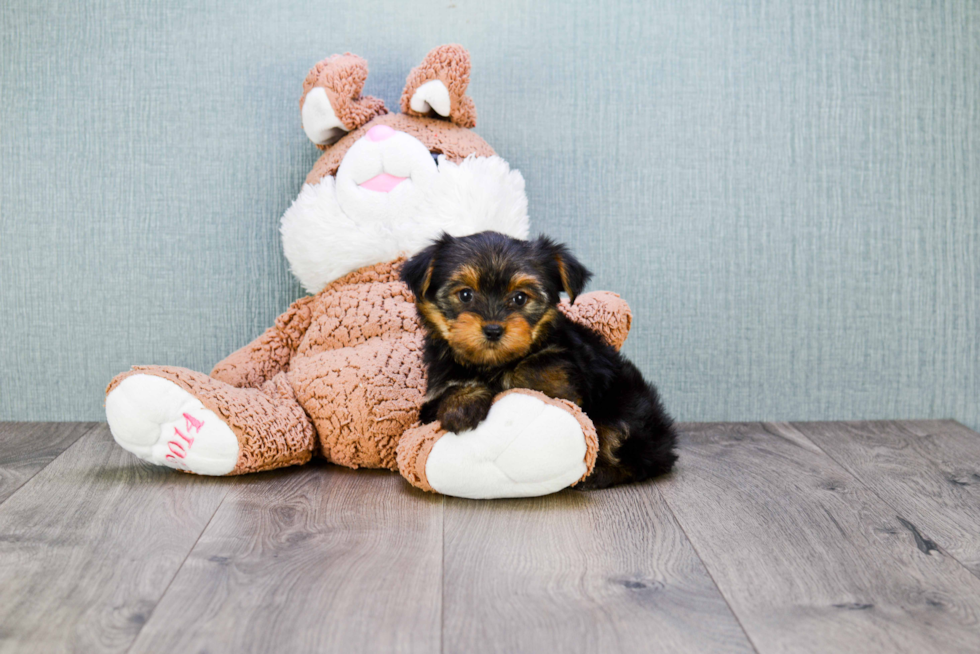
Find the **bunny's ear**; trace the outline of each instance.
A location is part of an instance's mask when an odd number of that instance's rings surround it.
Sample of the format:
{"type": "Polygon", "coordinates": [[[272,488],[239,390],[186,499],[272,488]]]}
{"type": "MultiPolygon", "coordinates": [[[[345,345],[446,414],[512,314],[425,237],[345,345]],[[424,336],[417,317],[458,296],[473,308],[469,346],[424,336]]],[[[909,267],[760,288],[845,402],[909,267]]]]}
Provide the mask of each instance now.
{"type": "Polygon", "coordinates": [[[303,94],[300,101],[303,128],[308,137],[323,150],[348,132],[358,128],[377,116],[388,113],[382,100],[360,94],[368,74],[367,62],[359,56],[348,53],[343,55],[334,55],[318,63],[311,69],[303,83],[303,94]]]}
{"type": "Polygon", "coordinates": [[[402,112],[409,115],[447,118],[457,125],[467,128],[476,126],[476,110],[472,99],[465,94],[469,82],[470,66],[470,56],[466,49],[457,44],[438,46],[429,52],[420,66],[413,69],[408,76],[401,100],[402,112]]]}

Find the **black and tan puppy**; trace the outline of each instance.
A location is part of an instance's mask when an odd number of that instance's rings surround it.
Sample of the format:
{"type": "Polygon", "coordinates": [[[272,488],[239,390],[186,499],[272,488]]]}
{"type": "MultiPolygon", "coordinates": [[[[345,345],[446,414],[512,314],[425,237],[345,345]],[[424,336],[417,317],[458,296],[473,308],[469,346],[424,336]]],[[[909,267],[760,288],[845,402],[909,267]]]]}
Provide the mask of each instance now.
{"type": "Polygon", "coordinates": [[[511,388],[527,388],[577,403],[596,425],[600,453],[593,471],[577,488],[592,489],[641,480],[668,472],[675,461],[672,421],[664,410],[654,387],[646,382],[637,368],[593,331],[566,318],[557,308],[562,290],[573,303],[592,274],[561,245],[543,237],[531,242],[517,240],[492,231],[459,238],[446,235],[405,263],[401,276],[415,294],[417,307],[427,331],[424,356],[428,375],[427,399],[421,410],[422,422],[441,421],[443,428],[457,433],[473,428],[486,417],[496,394],[511,388]]]}

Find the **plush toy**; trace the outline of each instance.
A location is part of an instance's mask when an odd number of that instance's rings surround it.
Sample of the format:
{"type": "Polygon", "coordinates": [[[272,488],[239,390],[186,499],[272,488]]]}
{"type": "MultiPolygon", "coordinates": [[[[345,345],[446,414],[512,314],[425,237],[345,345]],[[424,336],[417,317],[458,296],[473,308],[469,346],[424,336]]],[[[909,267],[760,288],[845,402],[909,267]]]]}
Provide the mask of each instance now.
{"type": "MultiPolygon", "coordinates": [[[[418,415],[425,391],[421,328],[409,289],[397,277],[402,262],[444,231],[459,236],[492,229],[522,239],[529,235],[524,179],[470,129],[476,122],[475,106],[466,94],[470,69],[469,54],[458,45],[436,47],[409,76],[401,99],[402,113],[389,113],[380,100],[360,94],[368,73],[365,61],[352,54],[335,55],[318,63],[306,77],[300,102],[303,130],[323,152],[281,223],[283,246],[292,270],[311,294],[298,300],[263,335],[217,364],[210,376],[179,367],[140,365],[116,377],[107,387],[106,416],[116,443],[144,460],[189,472],[208,475],[234,475],[307,463],[315,454],[341,466],[395,469],[417,488],[463,497],[483,498],[545,495],[575,484],[591,471],[597,451],[596,431],[576,405],[531,391],[512,390],[498,396],[486,420],[472,431],[456,434],[441,430],[438,423],[420,425],[418,415]]],[[[589,326],[619,348],[630,328],[628,305],[612,292],[583,294],[562,311],[589,326]]]]}

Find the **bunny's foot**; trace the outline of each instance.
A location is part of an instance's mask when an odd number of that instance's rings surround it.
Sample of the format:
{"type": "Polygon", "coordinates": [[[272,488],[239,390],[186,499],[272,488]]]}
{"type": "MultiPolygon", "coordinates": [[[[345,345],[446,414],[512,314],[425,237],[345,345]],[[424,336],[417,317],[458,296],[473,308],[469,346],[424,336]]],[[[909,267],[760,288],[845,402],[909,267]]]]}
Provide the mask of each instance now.
{"type": "Polygon", "coordinates": [[[538,496],[549,494],[578,483],[593,469],[597,451],[597,437],[592,423],[578,407],[568,401],[551,399],[541,393],[521,389],[509,391],[498,396],[486,419],[473,430],[457,434],[443,431],[437,422],[416,427],[404,434],[398,446],[398,468],[409,482],[422,489],[453,496],[477,499],[538,496]]]}
{"type": "Polygon", "coordinates": [[[316,441],[312,423],[296,400],[285,373],[280,373],[257,388],[238,388],[199,372],[168,366],[140,366],[116,377],[107,388],[106,416],[116,443],[137,456],[152,463],[202,475],[243,474],[305,463],[310,460],[316,441]]]}
{"type": "Polygon", "coordinates": [[[106,397],[106,415],[112,435],[120,446],[142,459],[155,464],[204,475],[226,475],[234,469],[238,460],[239,444],[236,434],[215,413],[204,407],[201,401],[173,382],[154,375],[136,374],[125,377],[106,397]]]}

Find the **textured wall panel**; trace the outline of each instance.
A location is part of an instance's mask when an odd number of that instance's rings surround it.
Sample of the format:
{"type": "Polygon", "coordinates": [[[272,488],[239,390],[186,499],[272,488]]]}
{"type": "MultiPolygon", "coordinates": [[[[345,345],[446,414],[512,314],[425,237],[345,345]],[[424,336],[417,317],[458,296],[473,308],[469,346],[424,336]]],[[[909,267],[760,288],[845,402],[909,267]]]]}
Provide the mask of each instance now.
{"type": "Polygon", "coordinates": [[[131,363],[170,363],[203,370],[259,333],[301,292],[281,254],[276,225],[318,154],[300,129],[297,101],[308,66],[327,54],[351,50],[367,58],[372,70],[366,91],[396,105],[406,73],[436,43],[459,41],[472,52],[479,132],[527,177],[533,226],[568,241],[597,272],[594,288],[614,289],[630,299],[637,321],[626,351],[660,384],[670,409],[682,420],[901,418],[951,417],[980,428],[980,5],[974,2],[688,0],[671,2],[344,2],[43,2],[8,0],[2,6],[0,94],[0,419],[101,419],[103,385],[131,363]]]}

